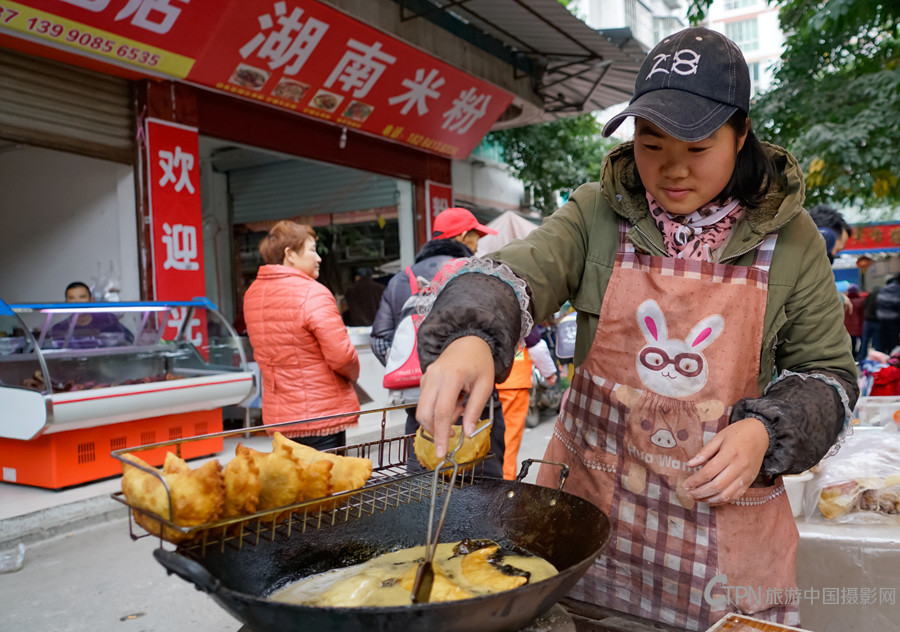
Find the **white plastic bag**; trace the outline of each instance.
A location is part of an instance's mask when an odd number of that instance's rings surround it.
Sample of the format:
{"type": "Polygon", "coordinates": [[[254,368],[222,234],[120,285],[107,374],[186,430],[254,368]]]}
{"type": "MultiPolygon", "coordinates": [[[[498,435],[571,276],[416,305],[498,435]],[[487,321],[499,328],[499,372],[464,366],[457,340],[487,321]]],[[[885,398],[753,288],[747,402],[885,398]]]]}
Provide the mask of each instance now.
{"type": "Polygon", "coordinates": [[[862,431],[857,430],[854,434],[846,439],[844,444],[835,455],[825,459],[817,466],[815,478],[808,483],[804,503],[804,513],[807,521],[859,524],[900,524],[900,433],[891,429],[862,431]]]}

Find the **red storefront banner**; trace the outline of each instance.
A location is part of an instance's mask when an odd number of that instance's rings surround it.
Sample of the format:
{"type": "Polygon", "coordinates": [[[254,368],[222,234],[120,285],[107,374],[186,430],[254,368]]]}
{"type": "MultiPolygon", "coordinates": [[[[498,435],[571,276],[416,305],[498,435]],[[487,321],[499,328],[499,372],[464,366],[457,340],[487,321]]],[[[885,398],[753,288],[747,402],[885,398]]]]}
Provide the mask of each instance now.
{"type": "Polygon", "coordinates": [[[451,158],[465,158],[512,101],[512,94],[466,73],[316,0],[218,0],[213,12],[210,3],[186,0],[28,0],[24,2],[0,1],[0,29],[76,50],[80,53],[189,81],[273,106],[365,132],[451,158]]]}
{"type": "MultiPolygon", "coordinates": [[[[155,119],[147,119],[145,130],[149,170],[149,188],[155,300],[185,300],[205,296],[205,287],[202,220],[201,215],[198,131],[194,128],[155,119]]],[[[206,313],[198,310],[187,324],[185,336],[199,349],[206,350],[206,313]]],[[[163,337],[168,340],[173,339],[187,315],[187,308],[179,308],[169,321],[163,337]]]]}
{"type": "MultiPolygon", "coordinates": [[[[186,0],[26,0],[22,2],[0,0],[0,31],[6,29],[34,40],[81,53],[155,74],[162,74],[176,78],[185,78],[207,43],[211,41],[222,14],[209,9],[209,3],[186,0]]],[[[226,8],[234,0],[221,0],[222,8],[226,8]]]]}
{"type": "Polygon", "coordinates": [[[439,213],[452,205],[452,186],[441,184],[430,181],[425,182],[427,217],[426,221],[427,239],[432,239],[431,228],[433,219],[439,213]]]}
{"type": "Polygon", "coordinates": [[[874,224],[862,224],[854,226],[854,233],[845,246],[843,253],[864,252],[895,252],[900,251],[900,223],[878,223],[874,224]]]}

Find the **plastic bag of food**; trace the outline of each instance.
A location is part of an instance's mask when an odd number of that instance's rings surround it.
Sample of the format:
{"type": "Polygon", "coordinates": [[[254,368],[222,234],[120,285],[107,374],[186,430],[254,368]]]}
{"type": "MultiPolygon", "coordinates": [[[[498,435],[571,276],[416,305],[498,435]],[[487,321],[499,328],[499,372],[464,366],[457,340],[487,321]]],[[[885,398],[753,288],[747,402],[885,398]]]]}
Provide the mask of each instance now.
{"type": "Polygon", "coordinates": [[[839,451],[834,455],[825,459],[815,468],[815,478],[808,483],[804,503],[804,513],[807,521],[871,524],[900,524],[900,433],[888,429],[857,432],[846,439],[839,451]]]}

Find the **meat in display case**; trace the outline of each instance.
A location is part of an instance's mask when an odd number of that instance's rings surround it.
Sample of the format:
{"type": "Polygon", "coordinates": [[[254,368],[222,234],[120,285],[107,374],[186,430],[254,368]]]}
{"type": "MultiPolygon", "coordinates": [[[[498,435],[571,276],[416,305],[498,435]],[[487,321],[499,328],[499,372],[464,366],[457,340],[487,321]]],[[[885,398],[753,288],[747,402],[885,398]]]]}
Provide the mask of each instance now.
{"type": "MultiPolygon", "coordinates": [[[[51,303],[7,304],[0,300],[0,463],[2,481],[55,488],[68,486],[120,474],[120,463],[109,456],[111,451],[131,446],[214,433],[222,429],[221,407],[239,403],[255,395],[255,385],[241,341],[227,320],[210,301],[200,298],[186,301],[96,303],[51,303]]],[[[221,452],[222,437],[188,443],[194,453],[184,454],[185,459],[221,452]]]]}

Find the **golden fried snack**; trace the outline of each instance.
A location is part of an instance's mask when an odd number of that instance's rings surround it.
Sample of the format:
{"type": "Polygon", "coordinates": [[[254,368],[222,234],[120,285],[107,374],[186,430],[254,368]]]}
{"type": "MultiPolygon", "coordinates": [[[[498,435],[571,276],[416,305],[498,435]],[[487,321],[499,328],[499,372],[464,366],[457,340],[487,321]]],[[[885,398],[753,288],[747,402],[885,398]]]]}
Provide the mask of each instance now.
{"type": "Polygon", "coordinates": [[[167,452],[163,464],[163,474],[169,474],[184,473],[190,471],[190,468],[185,461],[172,452],[167,452]]]}
{"type": "MultiPolygon", "coordinates": [[[[464,437],[462,445],[456,455],[456,462],[462,464],[483,457],[490,451],[490,426],[473,437],[464,437]]],[[[423,429],[419,427],[414,440],[413,448],[420,464],[427,469],[432,470],[439,466],[442,461],[435,456],[435,444],[422,436],[423,429]]],[[[452,428],[452,433],[448,443],[448,453],[459,443],[459,438],[462,433],[462,426],[455,424],[452,428]]],[[[460,472],[473,467],[470,465],[465,467],[460,467],[460,472]]]]}
{"type": "Polygon", "coordinates": [[[332,475],[335,463],[325,460],[314,462],[301,462],[301,489],[297,501],[302,501],[325,497],[333,493],[333,488],[332,475]]]}
{"type": "Polygon", "coordinates": [[[300,495],[302,486],[301,466],[289,448],[280,446],[269,453],[263,453],[239,444],[236,448],[236,455],[241,458],[247,458],[258,468],[260,485],[257,510],[265,510],[293,504],[300,495]]]}
{"type": "MultiPolygon", "coordinates": [[[[296,501],[300,502],[324,497],[333,494],[332,476],[334,464],[330,461],[322,460],[315,462],[301,462],[301,477],[303,482],[300,495],[296,501]]],[[[311,504],[297,510],[297,513],[311,512],[320,508],[329,509],[335,506],[335,501],[324,501],[311,504]]]]}
{"type": "MultiPolygon", "coordinates": [[[[168,484],[171,495],[171,522],[179,526],[194,527],[216,520],[221,514],[226,499],[221,465],[214,459],[196,469],[192,469],[178,457],[166,455],[170,472],[162,474],[168,484]]],[[[123,463],[122,489],[129,505],[158,515],[164,518],[170,518],[169,496],[162,481],[158,477],[123,463]]],[[[139,511],[133,511],[137,523],[153,535],[160,535],[169,542],[177,543],[192,539],[196,534],[185,534],[174,530],[139,511]]],[[[131,462],[150,467],[145,461],[131,454],[126,454],[122,457],[131,462]]]]}
{"type": "Polygon", "coordinates": [[[261,486],[259,468],[252,457],[245,451],[240,451],[226,466],[224,470],[224,478],[226,498],[222,517],[231,518],[253,513],[257,511],[261,486]]]}
{"type": "MultiPolygon", "coordinates": [[[[475,596],[456,584],[449,578],[437,564],[433,564],[434,578],[429,600],[429,602],[439,602],[452,601],[464,599],[475,596]]],[[[407,571],[401,579],[400,584],[403,589],[407,591],[412,591],[418,569],[418,565],[414,565],[407,571]]]]}
{"type": "Polygon", "coordinates": [[[273,447],[283,445],[289,447],[298,460],[308,463],[314,463],[324,460],[332,462],[331,479],[333,493],[353,490],[362,487],[371,476],[373,467],[371,460],[365,458],[341,456],[316,450],[310,447],[291,440],[276,431],[273,435],[273,447]]]}
{"type": "Polygon", "coordinates": [[[499,546],[491,546],[475,550],[465,555],[461,563],[462,573],[466,580],[478,585],[488,587],[495,591],[511,590],[525,584],[528,580],[527,575],[511,575],[504,573],[494,565],[490,563],[489,558],[499,550],[499,546]]]}

